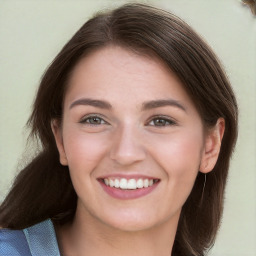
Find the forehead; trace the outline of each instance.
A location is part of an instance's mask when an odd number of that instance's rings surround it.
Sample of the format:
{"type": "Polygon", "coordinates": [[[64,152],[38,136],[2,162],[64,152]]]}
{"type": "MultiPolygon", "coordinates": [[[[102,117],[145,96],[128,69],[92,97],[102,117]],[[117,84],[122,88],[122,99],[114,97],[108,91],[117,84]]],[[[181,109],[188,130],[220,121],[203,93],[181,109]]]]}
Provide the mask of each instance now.
{"type": "Polygon", "coordinates": [[[169,69],[165,63],[155,56],[141,55],[122,47],[116,46],[109,46],[95,50],[81,60],[75,67],[71,75],[65,101],[71,101],[83,97],[102,98],[111,101],[125,101],[136,104],[136,102],[162,98],[172,98],[192,104],[191,100],[184,89],[182,84],[173,72],[169,69]]]}

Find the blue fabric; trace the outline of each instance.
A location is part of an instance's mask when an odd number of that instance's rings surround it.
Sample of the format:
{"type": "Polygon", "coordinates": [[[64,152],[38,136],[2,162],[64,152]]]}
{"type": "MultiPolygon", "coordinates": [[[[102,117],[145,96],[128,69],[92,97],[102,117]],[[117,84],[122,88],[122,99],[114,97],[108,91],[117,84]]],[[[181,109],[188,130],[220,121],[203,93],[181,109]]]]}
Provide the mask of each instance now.
{"type": "Polygon", "coordinates": [[[0,255],[3,256],[31,256],[31,255],[28,244],[27,243],[26,238],[22,230],[13,230],[11,231],[6,229],[2,229],[1,231],[0,229],[0,255]]]}
{"type": "Polygon", "coordinates": [[[0,229],[0,255],[3,256],[49,256],[60,256],[60,254],[53,224],[50,219],[45,221],[37,224],[28,228],[21,230],[16,230],[0,229]]]}

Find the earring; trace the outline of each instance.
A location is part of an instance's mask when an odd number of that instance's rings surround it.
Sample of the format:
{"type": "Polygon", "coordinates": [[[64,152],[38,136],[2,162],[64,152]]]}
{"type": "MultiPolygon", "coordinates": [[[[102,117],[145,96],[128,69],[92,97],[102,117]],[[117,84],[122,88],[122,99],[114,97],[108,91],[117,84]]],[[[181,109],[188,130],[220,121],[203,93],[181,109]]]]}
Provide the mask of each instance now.
{"type": "Polygon", "coordinates": [[[204,195],[205,188],[207,179],[206,174],[204,174],[204,180],[202,192],[200,201],[200,205],[201,207],[202,203],[204,195]]]}
{"type": "Polygon", "coordinates": [[[202,196],[202,198],[204,193],[206,182],[207,178],[206,180],[206,173],[204,176],[204,182],[203,187],[202,196]]]}

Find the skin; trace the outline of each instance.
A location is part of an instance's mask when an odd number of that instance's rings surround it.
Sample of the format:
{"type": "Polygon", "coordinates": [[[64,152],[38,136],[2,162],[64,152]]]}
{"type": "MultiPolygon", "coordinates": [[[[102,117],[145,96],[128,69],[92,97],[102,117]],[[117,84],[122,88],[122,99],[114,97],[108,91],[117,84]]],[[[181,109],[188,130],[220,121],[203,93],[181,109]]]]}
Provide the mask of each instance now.
{"type": "Polygon", "coordinates": [[[177,78],[160,60],[155,57],[140,56],[126,49],[116,46],[107,46],[89,54],[77,64],[72,74],[64,102],[64,111],[61,126],[56,120],[52,120],[52,128],[60,155],[61,164],[69,166],[71,178],[78,197],[78,205],[74,221],[63,227],[56,228],[60,247],[63,255],[121,255],[155,255],[171,255],[172,247],[182,206],[185,202],[190,193],[199,170],[206,173],[212,170],[217,160],[224,130],[224,119],[219,119],[215,127],[209,130],[205,130],[200,116],[190,98],[177,78]],[[135,199],[123,200],[115,198],[106,193],[99,182],[99,178],[112,176],[119,177],[124,175],[130,177],[147,176],[156,178],[160,181],[151,193],[135,199]],[[172,100],[167,104],[152,104],[152,101],[172,100]],[[84,99],[90,99],[107,102],[104,106],[101,102],[96,104],[84,99]]]}

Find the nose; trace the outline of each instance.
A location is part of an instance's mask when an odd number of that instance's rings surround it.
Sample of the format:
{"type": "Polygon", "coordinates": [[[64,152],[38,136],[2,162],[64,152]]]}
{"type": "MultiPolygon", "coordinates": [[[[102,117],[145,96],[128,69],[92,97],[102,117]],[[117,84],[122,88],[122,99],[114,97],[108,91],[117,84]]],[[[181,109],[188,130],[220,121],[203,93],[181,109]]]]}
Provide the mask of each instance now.
{"type": "Polygon", "coordinates": [[[146,157],[146,153],[144,147],[142,137],[137,130],[131,127],[121,127],[115,133],[115,135],[112,142],[112,146],[110,152],[110,158],[120,165],[126,166],[131,165],[137,162],[143,161],[146,157]]]}

